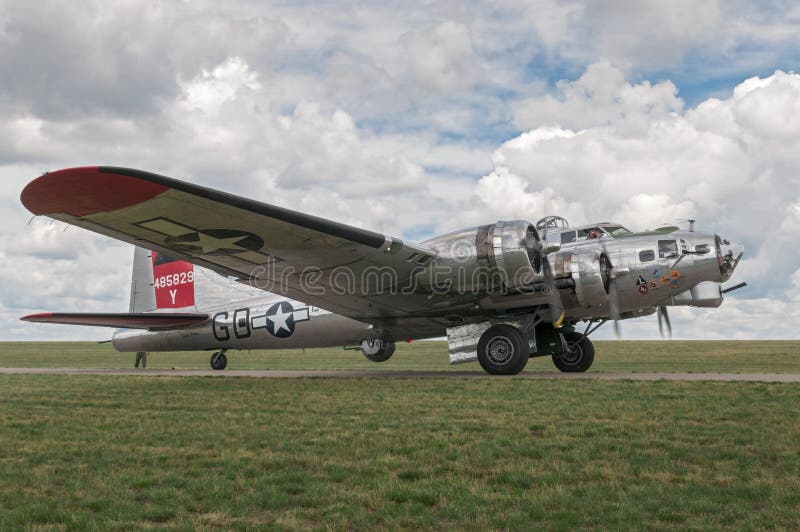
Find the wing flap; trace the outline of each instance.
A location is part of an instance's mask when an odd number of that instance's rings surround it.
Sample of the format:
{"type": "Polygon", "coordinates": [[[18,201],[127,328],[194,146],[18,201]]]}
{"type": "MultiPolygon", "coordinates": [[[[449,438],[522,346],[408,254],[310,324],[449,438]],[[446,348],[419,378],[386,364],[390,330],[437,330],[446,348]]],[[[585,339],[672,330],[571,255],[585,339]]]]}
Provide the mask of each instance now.
{"type": "Polygon", "coordinates": [[[159,330],[182,328],[203,323],[209,319],[209,314],[193,313],[40,313],[26,316],[21,318],[22,321],[46,323],[136,329],[159,330]]]}

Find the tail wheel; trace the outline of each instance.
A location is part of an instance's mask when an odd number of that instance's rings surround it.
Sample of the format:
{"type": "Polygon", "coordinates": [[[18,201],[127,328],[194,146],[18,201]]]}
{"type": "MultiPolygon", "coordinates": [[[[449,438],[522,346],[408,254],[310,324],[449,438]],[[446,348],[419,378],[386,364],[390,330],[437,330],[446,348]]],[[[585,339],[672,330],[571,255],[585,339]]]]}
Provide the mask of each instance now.
{"type": "Polygon", "coordinates": [[[530,355],[526,339],[519,329],[507,324],[499,324],[491,327],[485,331],[479,340],[477,348],[478,354],[478,361],[486,372],[493,375],[516,375],[525,367],[530,355]]]}
{"type": "Polygon", "coordinates": [[[227,365],[227,358],[224,352],[219,351],[213,354],[210,359],[210,364],[212,369],[217,370],[224,370],[227,365]]]}
{"type": "Polygon", "coordinates": [[[595,351],[592,342],[586,337],[576,332],[565,332],[564,338],[569,349],[561,354],[557,354],[552,357],[554,365],[562,372],[585,372],[590,368],[594,360],[595,351]]]}

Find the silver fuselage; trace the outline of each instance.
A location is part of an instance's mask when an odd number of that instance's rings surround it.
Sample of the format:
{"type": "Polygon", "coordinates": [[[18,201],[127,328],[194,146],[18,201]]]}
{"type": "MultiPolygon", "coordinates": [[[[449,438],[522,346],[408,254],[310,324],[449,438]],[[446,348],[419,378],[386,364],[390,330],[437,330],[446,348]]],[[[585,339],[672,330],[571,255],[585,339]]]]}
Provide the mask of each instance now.
{"type": "Polygon", "coordinates": [[[147,331],[128,329],[116,330],[112,342],[117,350],[125,352],[142,351],[168,351],[226,349],[271,349],[342,346],[353,345],[370,336],[371,325],[295,301],[272,295],[260,299],[244,301],[206,310],[211,317],[209,321],[196,326],[164,331],[147,331]],[[290,305],[293,317],[275,323],[272,318],[276,305],[290,305]]]}

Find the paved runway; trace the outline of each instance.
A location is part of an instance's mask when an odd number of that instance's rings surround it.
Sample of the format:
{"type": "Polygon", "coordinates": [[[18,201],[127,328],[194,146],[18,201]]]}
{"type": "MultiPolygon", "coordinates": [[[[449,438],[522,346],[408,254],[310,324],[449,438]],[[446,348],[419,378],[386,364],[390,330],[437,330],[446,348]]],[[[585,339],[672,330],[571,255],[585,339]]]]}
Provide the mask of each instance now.
{"type": "Polygon", "coordinates": [[[678,381],[743,381],[800,383],[800,374],[755,374],[721,373],[615,372],[563,373],[555,372],[525,372],[512,377],[504,377],[490,376],[482,372],[474,371],[406,371],[358,370],[225,370],[221,371],[207,370],[172,369],[88,369],[66,368],[0,368],[0,374],[99,375],[134,376],[226,377],[277,378],[448,378],[468,378],[472,379],[491,378],[540,379],[581,379],[655,381],[659,380],[678,381]]]}

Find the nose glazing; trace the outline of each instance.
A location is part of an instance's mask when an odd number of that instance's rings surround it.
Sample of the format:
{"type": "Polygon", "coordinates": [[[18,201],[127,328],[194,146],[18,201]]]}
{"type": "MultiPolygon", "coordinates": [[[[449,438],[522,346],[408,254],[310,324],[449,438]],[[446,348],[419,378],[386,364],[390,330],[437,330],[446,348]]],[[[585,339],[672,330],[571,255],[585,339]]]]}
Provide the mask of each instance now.
{"type": "Polygon", "coordinates": [[[715,235],[717,256],[722,282],[727,281],[731,276],[743,254],[744,248],[739,244],[720,237],[719,235],[715,235]]]}

